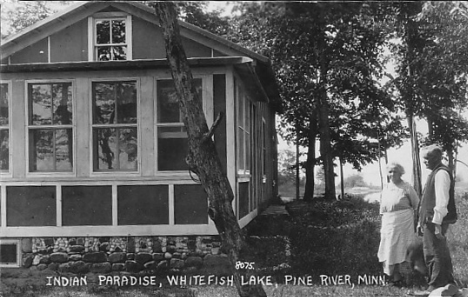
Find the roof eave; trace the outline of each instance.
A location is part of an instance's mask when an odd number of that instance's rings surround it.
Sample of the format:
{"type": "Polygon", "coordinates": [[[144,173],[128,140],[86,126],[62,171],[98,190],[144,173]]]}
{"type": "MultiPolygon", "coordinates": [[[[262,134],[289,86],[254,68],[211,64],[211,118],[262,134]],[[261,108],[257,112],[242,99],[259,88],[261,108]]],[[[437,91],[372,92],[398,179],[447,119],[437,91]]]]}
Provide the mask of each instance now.
{"type": "MultiPolygon", "coordinates": [[[[167,68],[169,67],[167,59],[147,59],[143,60],[123,61],[111,61],[101,62],[97,61],[89,62],[72,62],[50,63],[39,63],[17,64],[4,64],[0,65],[0,73],[17,73],[40,72],[65,71],[88,71],[111,70],[118,70],[123,69],[127,70],[134,69],[152,69],[167,68]]],[[[227,57],[218,57],[208,58],[204,57],[192,58],[188,58],[189,65],[193,67],[210,67],[251,63],[253,60],[247,57],[233,56],[227,57]]]]}

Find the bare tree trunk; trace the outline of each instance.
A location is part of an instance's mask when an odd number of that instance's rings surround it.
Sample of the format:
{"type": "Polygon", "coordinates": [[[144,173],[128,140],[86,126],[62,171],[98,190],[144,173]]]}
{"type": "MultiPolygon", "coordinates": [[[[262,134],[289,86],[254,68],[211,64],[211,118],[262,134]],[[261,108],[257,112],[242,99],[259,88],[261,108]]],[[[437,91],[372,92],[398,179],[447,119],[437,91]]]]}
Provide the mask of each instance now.
{"type": "MultiPolygon", "coordinates": [[[[335,186],[335,178],[331,145],[331,140],[329,120],[329,109],[328,98],[326,89],[327,81],[328,63],[325,51],[323,49],[320,58],[320,92],[318,100],[319,123],[320,139],[320,153],[323,160],[324,173],[325,177],[325,197],[328,199],[336,199],[335,186]]],[[[324,49],[325,45],[320,48],[324,49]]]]}
{"type": "Polygon", "coordinates": [[[413,115],[411,114],[407,114],[408,124],[410,132],[411,138],[412,159],[413,161],[413,187],[420,197],[422,193],[421,176],[421,168],[419,151],[419,147],[413,115]]]}
{"type": "Polygon", "coordinates": [[[300,137],[299,136],[299,126],[300,125],[296,124],[296,169],[296,182],[295,187],[296,185],[296,200],[299,200],[300,198],[300,158],[299,141],[300,137]]]}
{"type": "Polygon", "coordinates": [[[452,176],[456,177],[455,176],[455,160],[454,153],[452,149],[447,149],[447,154],[449,161],[448,166],[451,172],[452,172],[452,176]]]}
{"type": "MultiPolygon", "coordinates": [[[[405,92],[404,100],[406,103],[406,112],[411,141],[413,172],[413,187],[420,197],[422,193],[421,176],[421,169],[419,151],[419,147],[414,118],[414,106],[415,96],[411,84],[407,84],[405,92]]],[[[417,24],[409,17],[408,12],[405,13],[406,23],[405,22],[406,30],[406,35],[407,51],[406,55],[407,71],[408,78],[412,78],[415,71],[412,62],[415,55],[414,48],[415,39],[417,38],[417,24]]]]}
{"type": "Polygon", "coordinates": [[[197,174],[208,196],[209,203],[208,214],[214,222],[230,260],[236,286],[240,296],[244,297],[267,296],[261,286],[242,286],[239,272],[234,269],[244,243],[244,239],[232,208],[232,203],[234,196],[227,177],[224,173],[212,137],[216,126],[220,120],[219,116],[210,130],[208,128],[202,107],[201,101],[195,87],[192,83],[192,75],[181,40],[176,10],[173,2],[153,2],[155,13],[163,32],[167,56],[179,101],[179,105],[183,114],[185,126],[187,130],[189,150],[186,162],[192,171],[197,174]]]}
{"type": "Polygon", "coordinates": [[[345,198],[344,185],[344,179],[343,164],[341,156],[339,159],[340,165],[340,174],[341,190],[341,199],[343,199],[345,198]]]}
{"type": "Polygon", "coordinates": [[[315,147],[317,134],[317,115],[314,110],[312,117],[311,115],[308,137],[308,148],[306,164],[306,181],[304,195],[304,200],[308,200],[313,199],[315,185],[314,172],[315,165],[316,161],[316,156],[315,152],[316,146],[315,147]]]}

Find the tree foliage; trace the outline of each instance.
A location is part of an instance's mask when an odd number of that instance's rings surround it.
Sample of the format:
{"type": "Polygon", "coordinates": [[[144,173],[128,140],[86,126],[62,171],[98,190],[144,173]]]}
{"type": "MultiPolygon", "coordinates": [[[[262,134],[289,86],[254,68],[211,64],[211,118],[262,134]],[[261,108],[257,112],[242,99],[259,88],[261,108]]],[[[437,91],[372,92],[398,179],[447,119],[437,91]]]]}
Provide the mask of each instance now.
{"type": "MultiPolygon", "coordinates": [[[[401,138],[387,136],[401,133],[402,127],[398,118],[394,116],[395,103],[386,91],[379,85],[378,80],[382,77],[384,70],[379,56],[386,39],[380,25],[386,17],[386,6],[376,3],[273,3],[260,4],[254,3],[244,3],[237,8],[243,12],[238,19],[236,40],[271,58],[276,72],[284,102],[284,112],[282,116],[283,137],[315,150],[315,139],[320,135],[320,159],[310,152],[306,167],[312,167],[319,163],[324,165],[328,192],[326,196],[334,196],[334,183],[333,160],[339,158],[344,162],[351,163],[357,169],[379,157],[379,146],[373,144],[378,140],[383,149],[395,145],[401,138]]],[[[313,175],[313,170],[307,170],[307,175],[313,175]]]]}
{"type": "Polygon", "coordinates": [[[1,35],[2,39],[23,29],[32,25],[58,11],[59,7],[69,4],[72,1],[25,1],[13,0],[7,5],[3,3],[1,7],[2,29],[1,35]]]}
{"type": "MultiPolygon", "coordinates": [[[[395,99],[401,103],[405,109],[407,116],[414,116],[425,119],[428,124],[428,136],[421,140],[423,144],[438,143],[448,152],[450,167],[454,167],[454,156],[461,142],[466,142],[468,138],[467,132],[468,124],[460,113],[467,108],[468,56],[468,19],[464,14],[464,9],[455,3],[445,2],[431,2],[419,3],[399,3],[395,8],[397,12],[395,37],[402,41],[392,48],[392,54],[397,64],[398,75],[393,81],[398,91],[395,99]]],[[[419,166],[418,162],[414,162],[413,167],[419,166]]],[[[413,151],[417,152],[419,147],[414,147],[413,151]]]]}

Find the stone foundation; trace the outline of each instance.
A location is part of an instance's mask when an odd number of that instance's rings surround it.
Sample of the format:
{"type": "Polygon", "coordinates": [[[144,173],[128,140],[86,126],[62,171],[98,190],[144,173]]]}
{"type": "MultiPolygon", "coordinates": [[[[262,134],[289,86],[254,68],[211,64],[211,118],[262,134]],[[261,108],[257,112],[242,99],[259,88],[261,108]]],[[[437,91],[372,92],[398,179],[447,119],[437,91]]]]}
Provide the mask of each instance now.
{"type": "Polygon", "coordinates": [[[136,273],[144,271],[160,273],[202,273],[207,272],[219,274],[229,274],[230,263],[227,257],[221,250],[221,243],[218,236],[183,236],[179,237],[87,237],[65,238],[21,238],[22,264],[24,268],[43,270],[47,269],[63,273],[68,273],[84,274],[89,272],[96,273],[125,272],[136,273]]]}

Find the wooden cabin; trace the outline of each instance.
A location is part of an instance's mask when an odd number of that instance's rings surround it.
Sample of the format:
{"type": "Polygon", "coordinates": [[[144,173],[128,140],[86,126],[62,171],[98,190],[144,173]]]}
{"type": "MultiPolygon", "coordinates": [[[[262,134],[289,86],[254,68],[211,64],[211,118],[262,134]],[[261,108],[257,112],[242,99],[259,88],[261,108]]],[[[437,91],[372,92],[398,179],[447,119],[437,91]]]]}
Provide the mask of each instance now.
{"type": "MultiPolygon", "coordinates": [[[[44,262],[36,257],[40,254],[102,252],[108,256],[114,252],[128,253],[181,251],[217,254],[220,246],[215,226],[208,216],[206,194],[194,175],[189,172],[186,165],[187,139],[166,57],[162,32],[156,23],[153,9],[136,2],[81,2],[1,41],[0,153],[0,220],[1,266],[29,266],[44,262]]],[[[181,21],[181,34],[194,78],[202,98],[204,110],[209,126],[220,111],[226,116],[213,135],[218,153],[235,195],[233,208],[241,227],[249,223],[277,192],[277,160],[275,116],[280,104],[273,73],[268,59],[197,27],[181,21]]]]}

